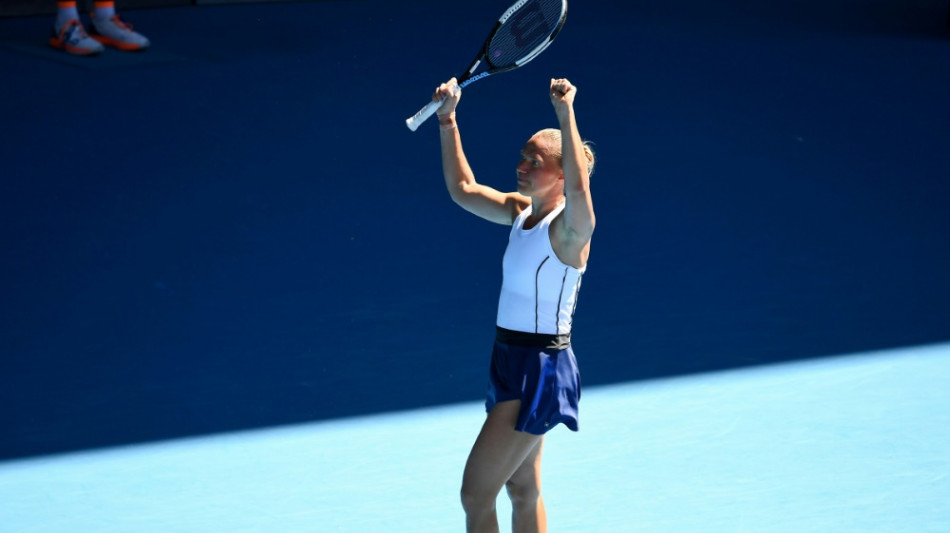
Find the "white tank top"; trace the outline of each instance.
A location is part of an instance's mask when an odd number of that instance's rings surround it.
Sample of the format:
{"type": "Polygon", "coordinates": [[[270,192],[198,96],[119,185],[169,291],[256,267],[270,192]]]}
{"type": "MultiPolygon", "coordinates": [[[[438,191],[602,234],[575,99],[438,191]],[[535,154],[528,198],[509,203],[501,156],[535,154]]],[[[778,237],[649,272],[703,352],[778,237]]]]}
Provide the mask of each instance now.
{"type": "Polygon", "coordinates": [[[523,224],[532,211],[530,206],[519,214],[512,226],[503,260],[503,281],[498,305],[497,326],[514,331],[547,334],[570,334],[581,279],[586,267],[579,270],[561,262],[554,253],[549,233],[550,224],[565,207],[563,203],[530,229],[523,229],[523,224]]]}

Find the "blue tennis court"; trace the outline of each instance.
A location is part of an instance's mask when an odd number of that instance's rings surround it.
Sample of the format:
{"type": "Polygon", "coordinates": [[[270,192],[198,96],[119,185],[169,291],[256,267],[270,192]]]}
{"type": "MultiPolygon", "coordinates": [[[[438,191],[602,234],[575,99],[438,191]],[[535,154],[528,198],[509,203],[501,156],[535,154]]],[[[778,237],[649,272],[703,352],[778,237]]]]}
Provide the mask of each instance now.
{"type": "MultiPolygon", "coordinates": [[[[946,504],[950,495],[950,390],[945,383],[950,364],[950,346],[944,344],[757,368],[594,388],[586,395],[582,432],[555,431],[547,438],[545,494],[552,531],[702,531],[706,532],[893,531],[942,532],[950,528],[946,504]]],[[[9,532],[93,531],[109,532],[314,531],[459,531],[462,517],[457,497],[463,462],[483,416],[480,403],[465,403],[411,411],[146,444],[18,461],[0,465],[0,518],[9,532]]],[[[504,516],[508,500],[499,498],[499,516],[504,516]]]]}
{"type": "MultiPolygon", "coordinates": [[[[466,66],[504,2],[453,4],[451,39],[424,1],[329,0],[128,10],[124,15],[153,42],[147,53],[75,58],[47,48],[47,17],[0,18],[0,186],[0,529],[4,532],[461,531],[464,521],[458,494],[464,460],[480,425],[507,228],[480,222],[453,205],[443,187],[435,127],[428,123],[413,134],[403,124],[439,83],[466,66]]],[[[555,122],[546,93],[550,77],[569,77],[578,87],[577,122],[599,156],[591,184],[598,223],[574,325],[574,342],[584,385],[579,433],[555,430],[545,442],[544,491],[551,531],[802,532],[950,532],[950,275],[950,32],[944,0],[720,3],[656,0],[611,5],[574,1],[557,42],[526,67],[467,87],[458,117],[467,155],[481,182],[511,190],[520,148],[530,134],[555,122]]]]}

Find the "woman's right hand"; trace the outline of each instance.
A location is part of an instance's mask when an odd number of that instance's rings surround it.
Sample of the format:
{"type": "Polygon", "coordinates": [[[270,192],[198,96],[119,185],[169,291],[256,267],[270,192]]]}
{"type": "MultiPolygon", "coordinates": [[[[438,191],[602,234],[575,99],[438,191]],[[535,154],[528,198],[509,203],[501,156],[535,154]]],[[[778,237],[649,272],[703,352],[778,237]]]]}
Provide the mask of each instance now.
{"type": "Polygon", "coordinates": [[[442,101],[442,105],[435,111],[439,115],[447,115],[454,112],[457,105],[461,97],[461,90],[458,86],[457,79],[454,77],[437,87],[433,96],[433,101],[442,101]]]}

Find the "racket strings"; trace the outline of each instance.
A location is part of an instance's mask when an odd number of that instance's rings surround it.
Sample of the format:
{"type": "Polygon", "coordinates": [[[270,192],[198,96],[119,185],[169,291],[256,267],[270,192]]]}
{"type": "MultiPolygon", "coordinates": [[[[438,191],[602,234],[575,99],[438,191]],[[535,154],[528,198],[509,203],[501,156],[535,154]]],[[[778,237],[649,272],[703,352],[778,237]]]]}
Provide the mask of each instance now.
{"type": "Polygon", "coordinates": [[[566,3],[562,0],[529,0],[508,18],[498,29],[488,46],[487,59],[493,67],[500,68],[514,65],[528,56],[549,39],[554,32],[558,30],[565,14],[566,3]]]}

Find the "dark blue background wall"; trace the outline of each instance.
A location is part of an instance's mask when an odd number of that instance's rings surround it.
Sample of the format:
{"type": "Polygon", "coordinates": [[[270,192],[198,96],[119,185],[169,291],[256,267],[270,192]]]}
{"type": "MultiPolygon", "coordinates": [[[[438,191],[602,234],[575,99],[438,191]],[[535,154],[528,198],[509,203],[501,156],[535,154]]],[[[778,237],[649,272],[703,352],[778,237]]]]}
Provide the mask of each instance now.
{"type": "MultiPolygon", "coordinates": [[[[452,205],[443,190],[434,125],[410,134],[402,120],[425,102],[435,85],[464,67],[505,2],[460,2],[452,14],[431,15],[431,2],[369,0],[140,10],[125,13],[155,44],[146,54],[74,58],[45,49],[46,17],[0,20],[0,162],[0,459],[473,400],[483,394],[506,228],[481,222],[452,205]]],[[[592,181],[599,224],[576,320],[575,339],[586,386],[950,340],[950,150],[950,50],[944,2],[702,2],[690,0],[607,3],[575,0],[562,35],[544,55],[521,70],[467,88],[458,114],[469,157],[480,181],[510,190],[520,147],[533,131],[555,124],[546,93],[549,77],[566,75],[580,87],[576,106],[583,135],[594,141],[600,160],[592,181]]]]}

